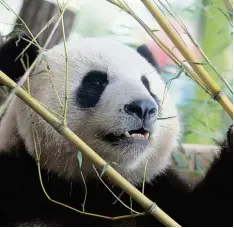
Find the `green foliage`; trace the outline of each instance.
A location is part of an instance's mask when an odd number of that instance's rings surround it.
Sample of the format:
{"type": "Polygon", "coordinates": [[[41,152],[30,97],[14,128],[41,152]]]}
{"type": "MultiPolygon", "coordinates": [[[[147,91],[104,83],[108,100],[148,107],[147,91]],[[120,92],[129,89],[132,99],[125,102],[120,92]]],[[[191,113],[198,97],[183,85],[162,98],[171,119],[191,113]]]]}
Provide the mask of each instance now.
{"type": "Polygon", "coordinates": [[[202,162],[201,154],[197,153],[190,153],[188,156],[183,153],[184,152],[179,151],[172,154],[172,156],[175,166],[182,171],[188,174],[189,175],[200,176],[204,175],[204,171],[205,171],[207,167],[207,160],[206,160],[202,162]]]}
{"type": "Polygon", "coordinates": [[[182,153],[178,152],[176,152],[172,154],[172,156],[174,160],[175,161],[178,168],[183,168],[181,169],[188,168],[188,163],[184,156],[183,157],[182,153]]]}
{"type": "Polygon", "coordinates": [[[109,163],[106,163],[103,168],[102,173],[101,171],[100,177],[102,177],[106,170],[109,165],[109,163]]]}
{"type": "Polygon", "coordinates": [[[80,170],[82,166],[82,154],[79,150],[77,153],[77,157],[79,164],[80,170]]]}
{"type": "MultiPolygon", "coordinates": [[[[230,47],[232,43],[231,27],[226,16],[223,12],[227,11],[222,1],[218,0],[203,0],[203,6],[200,12],[200,19],[201,35],[199,43],[200,43],[203,50],[215,67],[225,78],[231,85],[232,81],[232,78],[226,78],[227,72],[231,77],[232,73],[232,65],[230,47]]],[[[190,143],[215,144],[214,138],[220,136],[215,132],[218,132],[221,136],[226,130],[231,123],[231,119],[227,115],[220,105],[206,94],[204,92],[201,88],[197,87],[196,86],[194,99],[190,107],[184,107],[187,125],[184,127],[187,129],[187,133],[184,137],[185,142],[190,143]],[[187,112],[185,109],[191,109],[187,112]]],[[[228,97],[232,100],[230,93],[218,77],[213,71],[210,66],[206,65],[204,67],[222,89],[228,97]]]]}
{"type": "Polygon", "coordinates": [[[195,169],[200,172],[203,172],[203,166],[201,162],[200,158],[198,154],[195,154],[195,169]]]}

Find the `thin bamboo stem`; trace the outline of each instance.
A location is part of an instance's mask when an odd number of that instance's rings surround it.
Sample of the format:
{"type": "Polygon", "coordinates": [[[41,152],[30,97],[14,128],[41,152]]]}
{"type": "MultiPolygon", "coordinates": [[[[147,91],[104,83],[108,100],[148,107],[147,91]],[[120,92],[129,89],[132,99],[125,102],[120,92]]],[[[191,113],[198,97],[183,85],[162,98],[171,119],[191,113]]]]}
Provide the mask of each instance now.
{"type": "MultiPolygon", "coordinates": [[[[63,123],[53,115],[36,100],[20,87],[16,90],[16,95],[37,113],[54,128],[57,132],[63,136],[88,158],[92,162],[99,167],[104,168],[105,166],[105,173],[116,185],[122,189],[138,203],[147,211],[165,225],[172,227],[179,227],[180,225],[176,222],[162,210],[158,206],[154,207],[155,203],[148,198],[132,185],[113,168],[94,151],[87,145],[75,134],[67,127],[63,125],[63,123]]],[[[0,72],[0,82],[4,85],[12,89],[16,88],[17,84],[1,71],[0,72]]]]}
{"type": "Polygon", "coordinates": [[[162,15],[160,11],[154,3],[153,1],[149,0],[141,0],[142,2],[167,35],[174,44],[176,48],[177,48],[199,77],[202,81],[208,88],[214,97],[224,109],[231,118],[233,119],[233,108],[232,104],[216,83],[210,76],[206,70],[205,70],[201,64],[196,64],[199,62],[189,49],[188,49],[184,43],[178,35],[173,29],[169,22],[166,19],[164,15],[162,15]]]}
{"type": "MultiPolygon", "coordinates": [[[[37,63],[41,58],[43,54],[43,51],[41,51],[37,56],[36,58],[25,73],[24,74],[19,81],[17,85],[9,95],[6,101],[4,102],[2,110],[0,110],[0,117],[1,117],[6,108],[7,108],[13,97],[16,89],[22,85],[23,85],[26,80],[37,63]]],[[[45,50],[47,47],[55,32],[62,18],[66,8],[64,6],[63,12],[58,19],[58,20],[54,26],[45,43],[42,50],[45,50]]],[[[39,44],[39,49],[41,49],[40,45],[39,44]]]]}
{"type": "Polygon", "coordinates": [[[145,30],[149,35],[156,43],[168,56],[178,67],[183,68],[184,72],[200,86],[206,93],[210,94],[210,93],[207,89],[203,83],[193,70],[186,65],[183,61],[179,59],[179,57],[175,55],[171,49],[160,39],[156,36],[146,24],[135,14],[127,4],[126,2],[123,2],[119,0],[117,0],[118,2],[111,0],[106,0],[112,4],[116,5],[118,7],[123,10],[134,18],[145,30]]]}
{"type": "MultiPolygon", "coordinates": [[[[67,50],[66,39],[64,23],[63,12],[62,7],[60,5],[58,0],[57,1],[57,5],[59,9],[60,13],[61,16],[62,14],[61,23],[63,39],[64,48],[65,60],[66,65],[65,70],[66,68],[65,86],[65,99],[63,107],[64,107],[63,112],[63,123],[66,127],[67,125],[67,117],[68,99],[68,80],[69,74],[68,57],[67,50]]],[[[65,4],[64,7],[65,9],[65,4]]]]}
{"type": "MultiPolygon", "coordinates": [[[[202,56],[206,61],[213,71],[220,79],[226,86],[233,95],[233,90],[227,81],[219,72],[211,62],[207,56],[202,49],[195,37],[191,34],[187,28],[181,20],[179,16],[174,12],[172,12],[159,0],[159,2],[163,7],[177,22],[188,36],[192,42],[198,50],[202,56]]],[[[167,3],[170,7],[172,10],[172,7],[170,3],[166,0],[167,3]]]]}
{"type": "Polygon", "coordinates": [[[233,4],[232,0],[223,0],[224,4],[228,11],[231,11],[229,12],[233,13],[233,4]]]}
{"type": "MultiPolygon", "coordinates": [[[[78,213],[81,214],[89,216],[101,218],[111,220],[115,220],[126,219],[140,216],[144,215],[143,213],[139,214],[124,215],[115,217],[111,217],[99,214],[97,214],[86,212],[84,210],[84,204],[82,205],[83,209],[83,211],[81,211],[75,208],[63,203],[53,199],[49,196],[47,192],[43,183],[43,181],[41,173],[40,156],[39,152],[37,148],[37,144],[38,140],[36,140],[37,136],[36,132],[34,131],[33,131],[34,149],[36,154],[38,171],[39,179],[42,190],[47,198],[47,199],[53,203],[69,209],[78,213]]],[[[82,177],[83,179],[83,174],[82,177]]]]}

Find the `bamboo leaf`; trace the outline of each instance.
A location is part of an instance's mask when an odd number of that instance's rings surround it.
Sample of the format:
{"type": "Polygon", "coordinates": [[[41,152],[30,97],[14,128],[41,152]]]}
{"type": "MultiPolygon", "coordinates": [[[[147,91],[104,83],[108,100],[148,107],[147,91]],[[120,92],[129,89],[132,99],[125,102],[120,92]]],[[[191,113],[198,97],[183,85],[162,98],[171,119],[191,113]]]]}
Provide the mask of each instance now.
{"type": "Polygon", "coordinates": [[[195,169],[200,172],[203,172],[203,166],[201,162],[199,154],[195,154],[195,169]]]}
{"type": "Polygon", "coordinates": [[[82,165],[82,154],[79,150],[77,153],[77,157],[79,164],[80,169],[82,165]]]}
{"type": "Polygon", "coordinates": [[[195,152],[191,152],[189,155],[189,159],[192,160],[194,160],[196,152],[195,154],[195,152]]]}
{"type": "Polygon", "coordinates": [[[14,37],[19,36],[20,36],[20,32],[19,29],[15,28],[17,29],[15,29],[4,37],[7,39],[14,38],[14,37]]]}
{"type": "Polygon", "coordinates": [[[102,171],[100,175],[100,179],[102,177],[106,170],[109,165],[109,162],[107,162],[104,166],[102,171]]]}
{"type": "Polygon", "coordinates": [[[183,157],[181,153],[173,153],[173,158],[177,164],[178,167],[181,168],[187,168],[188,166],[188,165],[185,158],[183,157]]]}

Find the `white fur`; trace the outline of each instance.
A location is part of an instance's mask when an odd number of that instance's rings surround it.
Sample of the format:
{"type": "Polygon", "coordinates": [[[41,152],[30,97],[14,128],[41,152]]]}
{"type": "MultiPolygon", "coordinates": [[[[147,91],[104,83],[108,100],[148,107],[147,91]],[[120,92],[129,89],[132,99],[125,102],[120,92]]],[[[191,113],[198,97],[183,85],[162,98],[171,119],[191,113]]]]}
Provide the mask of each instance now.
{"type": "MultiPolygon", "coordinates": [[[[121,147],[114,147],[98,139],[95,134],[102,129],[108,132],[123,133],[130,123],[128,118],[124,112],[119,112],[123,107],[123,105],[138,99],[153,99],[141,81],[141,76],[145,75],[150,83],[150,89],[163,103],[159,117],[166,117],[178,115],[174,104],[168,94],[165,96],[165,85],[155,69],[143,58],[134,50],[120,43],[102,38],[87,38],[76,41],[67,43],[69,70],[68,82],[69,86],[69,102],[67,116],[68,127],[72,130],[101,156],[107,161],[117,163],[118,165],[112,164],[120,173],[132,183],[137,184],[141,182],[143,178],[146,160],[148,158],[148,164],[146,174],[146,180],[149,181],[156,175],[165,169],[170,162],[170,155],[172,151],[177,145],[179,130],[179,118],[172,118],[164,120],[158,120],[155,122],[154,131],[151,137],[149,146],[143,151],[136,148],[132,145],[121,147]],[[81,110],[78,106],[75,100],[75,92],[81,81],[83,76],[91,70],[99,70],[107,72],[109,83],[96,107],[88,111],[81,110]]],[[[9,146],[6,142],[17,136],[17,130],[24,141],[28,150],[33,155],[35,155],[31,127],[33,122],[39,136],[41,148],[41,162],[47,168],[67,177],[75,178],[79,178],[77,155],[77,150],[36,114],[35,114],[22,102],[17,98],[12,101],[11,106],[3,120],[0,129],[0,150],[5,149],[9,146]],[[2,138],[3,135],[8,137],[2,138]]],[[[44,54],[45,59],[38,65],[37,72],[42,72],[30,78],[31,94],[47,107],[51,108],[57,113],[62,115],[62,110],[51,82],[53,82],[62,102],[64,102],[65,80],[66,73],[65,68],[64,48],[62,43],[44,54]],[[51,72],[46,69],[46,60],[50,68],[51,72]]],[[[86,175],[93,175],[93,170],[92,166],[87,159],[83,157],[83,170],[86,175]]]]}
{"type": "Polygon", "coordinates": [[[10,106],[9,104],[7,115],[4,116],[0,124],[0,152],[7,152],[11,146],[15,145],[15,144],[17,141],[18,134],[16,120],[16,111],[14,106],[14,102],[11,102],[10,106]]]}

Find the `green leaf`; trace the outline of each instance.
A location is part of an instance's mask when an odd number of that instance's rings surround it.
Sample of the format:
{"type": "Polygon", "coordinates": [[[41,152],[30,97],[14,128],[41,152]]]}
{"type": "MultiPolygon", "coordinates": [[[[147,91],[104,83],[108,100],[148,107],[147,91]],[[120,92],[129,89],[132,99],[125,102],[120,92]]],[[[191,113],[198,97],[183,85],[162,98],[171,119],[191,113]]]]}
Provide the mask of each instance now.
{"type": "Polygon", "coordinates": [[[82,154],[79,150],[77,153],[77,157],[79,164],[80,169],[82,165],[82,154]]]}
{"type": "Polygon", "coordinates": [[[4,37],[7,39],[12,38],[18,37],[16,36],[21,36],[20,33],[19,29],[17,28],[15,29],[4,37]]]}
{"type": "Polygon", "coordinates": [[[190,160],[194,160],[196,152],[190,152],[189,156],[188,156],[190,160]]]}
{"type": "Polygon", "coordinates": [[[105,164],[102,171],[100,175],[100,177],[102,177],[106,170],[109,165],[109,162],[105,164]]]}
{"type": "Polygon", "coordinates": [[[203,166],[201,162],[199,154],[196,154],[195,157],[195,167],[197,171],[202,172],[203,172],[203,166]]]}
{"type": "Polygon", "coordinates": [[[173,153],[172,156],[174,160],[179,168],[187,168],[188,166],[187,162],[186,161],[186,160],[181,153],[177,152],[178,153],[173,153]]]}
{"type": "Polygon", "coordinates": [[[155,32],[161,31],[157,29],[153,29],[150,31],[154,33],[155,32]]]}

